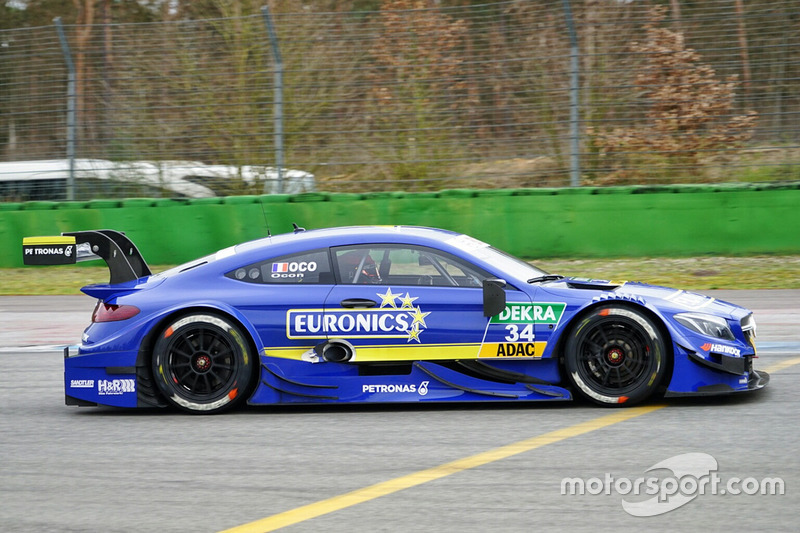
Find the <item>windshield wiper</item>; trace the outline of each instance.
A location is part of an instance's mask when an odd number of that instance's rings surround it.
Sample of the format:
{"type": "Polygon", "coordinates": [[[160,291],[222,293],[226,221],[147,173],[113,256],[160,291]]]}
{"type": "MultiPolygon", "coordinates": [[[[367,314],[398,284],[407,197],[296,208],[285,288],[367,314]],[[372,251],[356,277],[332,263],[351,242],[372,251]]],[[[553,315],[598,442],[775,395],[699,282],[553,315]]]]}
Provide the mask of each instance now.
{"type": "Polygon", "coordinates": [[[565,276],[556,274],[550,274],[532,278],[527,280],[527,283],[539,283],[543,282],[560,280],[565,278],[565,276]]]}

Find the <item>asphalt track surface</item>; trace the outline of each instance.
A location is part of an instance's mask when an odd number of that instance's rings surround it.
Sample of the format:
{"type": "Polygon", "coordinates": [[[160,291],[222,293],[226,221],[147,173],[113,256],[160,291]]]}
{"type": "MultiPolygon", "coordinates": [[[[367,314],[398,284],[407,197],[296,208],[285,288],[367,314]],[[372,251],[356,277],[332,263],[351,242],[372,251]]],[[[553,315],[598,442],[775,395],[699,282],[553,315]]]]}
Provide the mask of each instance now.
{"type": "Polygon", "coordinates": [[[67,407],[63,404],[62,346],[76,343],[94,305],[88,297],[2,297],[0,305],[0,531],[212,532],[224,530],[317,532],[394,531],[526,532],[551,529],[575,531],[798,531],[800,521],[800,291],[708,291],[712,295],[754,309],[758,324],[759,368],[772,371],[771,385],[758,393],[707,400],[674,400],[633,409],[605,409],[579,403],[475,406],[405,406],[253,408],[220,416],[196,417],[169,412],[67,407]],[[650,467],[688,453],[713,456],[720,485],[701,494],[690,482],[702,479],[650,467]],[[642,501],[652,496],[624,492],[629,482],[647,478],[657,484],[663,501],[654,517],[634,517],[623,509],[623,501],[642,501]],[[784,495],[746,493],[776,477],[783,482],[784,495]],[[585,494],[561,494],[564,478],[579,478],[587,484],[585,494]],[[686,481],[681,494],[667,498],[673,483],[686,481]],[[682,496],[685,504],[666,513],[667,506],[682,496]],[[721,493],[732,482],[741,494],[721,493]]]}

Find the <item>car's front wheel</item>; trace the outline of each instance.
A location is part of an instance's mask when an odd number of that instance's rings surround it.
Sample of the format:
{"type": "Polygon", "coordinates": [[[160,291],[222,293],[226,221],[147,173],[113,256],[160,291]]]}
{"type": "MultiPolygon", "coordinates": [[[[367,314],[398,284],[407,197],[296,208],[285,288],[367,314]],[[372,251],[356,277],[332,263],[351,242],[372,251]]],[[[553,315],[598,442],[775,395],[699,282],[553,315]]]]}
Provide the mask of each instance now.
{"type": "Polygon", "coordinates": [[[629,307],[612,305],[594,308],[576,324],[570,332],[565,346],[564,363],[567,375],[574,388],[584,397],[594,402],[605,405],[632,405],[646,400],[656,392],[664,379],[668,366],[666,346],[658,327],[649,317],[629,307]]]}
{"type": "Polygon", "coordinates": [[[255,363],[250,346],[241,330],[228,319],[212,313],[194,313],[174,319],[161,332],[154,345],[152,356],[152,369],[157,386],[171,405],[188,412],[209,414],[224,411],[241,403],[249,390],[254,374],[255,363]]]}

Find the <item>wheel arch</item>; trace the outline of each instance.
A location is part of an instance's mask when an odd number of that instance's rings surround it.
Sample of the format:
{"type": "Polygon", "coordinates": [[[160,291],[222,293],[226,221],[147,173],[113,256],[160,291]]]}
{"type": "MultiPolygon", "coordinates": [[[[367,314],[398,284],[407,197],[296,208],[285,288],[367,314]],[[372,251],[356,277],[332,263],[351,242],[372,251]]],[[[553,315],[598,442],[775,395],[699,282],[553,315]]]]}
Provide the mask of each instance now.
{"type": "Polygon", "coordinates": [[[151,363],[152,353],[158,336],[169,323],[194,313],[207,313],[219,316],[231,321],[245,333],[247,343],[252,352],[254,360],[254,372],[253,383],[249,384],[248,396],[254,392],[253,384],[257,382],[257,377],[260,373],[257,368],[261,353],[261,343],[260,338],[252,324],[234,309],[230,309],[225,306],[215,306],[207,304],[196,304],[169,310],[160,315],[150,326],[149,330],[143,337],[140,343],[136,362],[137,376],[141,390],[158,399],[159,403],[163,403],[164,399],[162,394],[154,384],[151,363]],[[150,381],[145,388],[141,388],[143,378],[150,381]],[[140,373],[145,373],[141,377],[140,373]]]}
{"type": "Polygon", "coordinates": [[[593,302],[579,310],[564,329],[557,340],[554,352],[558,359],[559,370],[566,378],[565,353],[568,336],[579,326],[583,319],[599,307],[617,306],[641,313],[653,322],[662,336],[667,353],[665,354],[667,368],[663,379],[659,386],[659,391],[663,393],[671,380],[674,366],[674,352],[672,336],[664,318],[650,307],[633,301],[618,299],[612,299],[593,302]]]}

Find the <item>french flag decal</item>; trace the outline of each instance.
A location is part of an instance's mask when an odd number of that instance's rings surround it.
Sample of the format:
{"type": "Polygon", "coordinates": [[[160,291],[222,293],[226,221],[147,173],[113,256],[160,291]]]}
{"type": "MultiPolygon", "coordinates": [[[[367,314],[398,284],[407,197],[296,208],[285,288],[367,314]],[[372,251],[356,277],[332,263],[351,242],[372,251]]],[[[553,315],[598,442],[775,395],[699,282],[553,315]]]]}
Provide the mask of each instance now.
{"type": "Polygon", "coordinates": [[[285,273],[289,271],[289,264],[285,262],[281,263],[274,263],[272,266],[272,272],[275,273],[285,273]]]}

